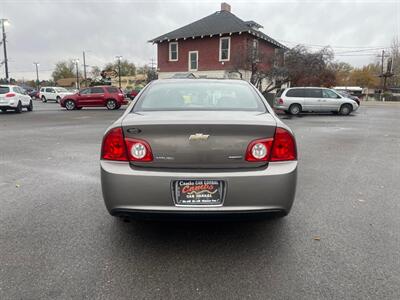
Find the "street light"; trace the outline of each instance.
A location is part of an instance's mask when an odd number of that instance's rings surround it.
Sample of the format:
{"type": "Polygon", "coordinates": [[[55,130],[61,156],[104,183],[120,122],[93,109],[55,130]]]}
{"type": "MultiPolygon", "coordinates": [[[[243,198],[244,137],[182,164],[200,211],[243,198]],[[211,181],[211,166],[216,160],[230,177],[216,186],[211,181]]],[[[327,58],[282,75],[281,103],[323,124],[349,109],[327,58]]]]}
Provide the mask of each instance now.
{"type": "Polygon", "coordinates": [[[36,85],[38,92],[39,90],[39,78],[38,69],[39,63],[37,62],[32,63],[35,65],[36,71],[36,85]]]}
{"type": "Polygon", "coordinates": [[[120,65],[122,57],[123,56],[116,56],[116,58],[118,61],[118,68],[119,84],[119,88],[121,88],[121,63],[120,65]]]}
{"type": "Polygon", "coordinates": [[[4,19],[0,19],[1,24],[2,28],[2,41],[3,45],[4,57],[5,71],[6,81],[9,82],[8,77],[9,79],[8,66],[7,52],[6,43],[6,39],[5,26],[7,26],[10,24],[8,20],[3,18],[4,19]]]}
{"type": "Polygon", "coordinates": [[[76,69],[76,87],[79,91],[80,86],[79,85],[79,68],[78,70],[79,59],[75,59],[74,61],[73,59],[73,63],[75,63],[76,69]]]}

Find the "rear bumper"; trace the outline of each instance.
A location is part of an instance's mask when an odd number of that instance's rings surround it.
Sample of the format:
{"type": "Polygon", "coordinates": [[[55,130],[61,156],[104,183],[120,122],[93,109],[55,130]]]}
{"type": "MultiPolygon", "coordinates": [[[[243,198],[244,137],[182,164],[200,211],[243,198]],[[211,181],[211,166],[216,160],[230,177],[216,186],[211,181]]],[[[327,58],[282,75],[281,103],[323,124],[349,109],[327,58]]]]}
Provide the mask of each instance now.
{"type": "Polygon", "coordinates": [[[284,105],[274,105],[274,109],[281,110],[288,110],[288,107],[284,105]]]}
{"type": "Polygon", "coordinates": [[[0,103],[0,109],[15,109],[17,107],[18,101],[13,101],[15,102],[11,103],[8,101],[6,102],[4,102],[0,103]]]}
{"type": "Polygon", "coordinates": [[[101,176],[103,196],[108,211],[113,215],[140,214],[155,213],[153,214],[219,215],[245,213],[261,213],[278,211],[287,214],[290,210],[294,201],[297,178],[297,161],[269,163],[268,168],[251,171],[231,172],[201,172],[153,171],[132,169],[129,163],[105,161],[101,160],[101,176]],[[223,206],[206,206],[196,207],[176,206],[171,186],[172,182],[181,179],[211,179],[224,181],[226,186],[223,206]]]}

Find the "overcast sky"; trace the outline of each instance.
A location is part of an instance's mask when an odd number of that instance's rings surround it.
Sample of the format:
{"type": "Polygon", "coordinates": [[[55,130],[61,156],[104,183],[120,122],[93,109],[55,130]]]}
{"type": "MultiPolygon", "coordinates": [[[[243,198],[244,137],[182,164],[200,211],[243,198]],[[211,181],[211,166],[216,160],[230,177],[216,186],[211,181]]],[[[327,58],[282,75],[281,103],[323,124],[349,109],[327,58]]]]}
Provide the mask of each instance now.
{"type": "MultiPolygon", "coordinates": [[[[152,58],[156,59],[156,46],[146,42],[150,39],[170,31],[213,13],[220,9],[220,1],[179,1],[89,0],[0,0],[0,17],[9,19],[10,25],[6,27],[8,43],[9,68],[11,77],[26,80],[35,78],[34,61],[40,62],[40,79],[48,79],[56,62],[64,59],[79,58],[82,63],[82,50],[87,50],[87,65],[103,67],[105,63],[113,60],[116,55],[121,55],[139,65],[148,64],[152,58]]],[[[383,47],[389,47],[393,38],[400,34],[400,0],[385,1],[238,1],[228,0],[232,7],[232,13],[244,20],[253,20],[264,26],[263,31],[267,34],[290,47],[300,43],[317,50],[320,45],[332,45],[337,54],[336,59],[360,66],[376,60],[383,47]]],[[[4,66],[0,66],[0,77],[4,77],[4,66]]],[[[0,51],[0,62],[4,58],[0,51]]]]}

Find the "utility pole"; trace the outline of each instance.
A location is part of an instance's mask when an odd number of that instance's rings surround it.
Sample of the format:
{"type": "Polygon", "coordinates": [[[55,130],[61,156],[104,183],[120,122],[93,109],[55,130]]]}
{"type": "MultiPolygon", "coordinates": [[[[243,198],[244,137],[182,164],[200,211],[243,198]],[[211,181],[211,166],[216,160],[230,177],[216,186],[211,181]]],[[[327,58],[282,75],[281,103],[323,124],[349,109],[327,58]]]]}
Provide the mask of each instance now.
{"type": "Polygon", "coordinates": [[[73,62],[75,63],[76,69],[76,87],[79,91],[80,88],[79,81],[79,68],[78,70],[79,59],[75,59],[73,62]]]}
{"type": "Polygon", "coordinates": [[[39,76],[38,69],[39,63],[37,62],[32,63],[35,65],[36,71],[36,85],[38,91],[39,89],[39,76]]]}
{"type": "Polygon", "coordinates": [[[119,88],[121,88],[121,62],[122,56],[116,56],[116,57],[118,61],[118,70],[119,84],[119,88]]]}
{"type": "Polygon", "coordinates": [[[5,24],[9,20],[2,18],[4,19],[0,19],[2,27],[2,41],[3,45],[4,57],[5,71],[6,81],[9,82],[9,78],[8,63],[7,53],[6,42],[5,24]]]}
{"type": "Polygon", "coordinates": [[[86,64],[85,51],[83,51],[83,63],[84,73],[85,87],[87,87],[87,77],[86,68],[86,64]]]}
{"type": "MultiPolygon", "coordinates": [[[[382,89],[380,97],[380,100],[385,101],[385,99],[383,96],[386,90],[387,78],[392,76],[394,75],[391,70],[390,68],[389,70],[389,60],[388,63],[386,73],[384,70],[384,61],[385,57],[388,57],[388,55],[385,55],[385,51],[383,50],[382,49],[381,60],[381,73],[379,77],[381,77],[381,83],[382,89]]],[[[390,67],[391,69],[391,61],[390,63],[390,67]]]]}

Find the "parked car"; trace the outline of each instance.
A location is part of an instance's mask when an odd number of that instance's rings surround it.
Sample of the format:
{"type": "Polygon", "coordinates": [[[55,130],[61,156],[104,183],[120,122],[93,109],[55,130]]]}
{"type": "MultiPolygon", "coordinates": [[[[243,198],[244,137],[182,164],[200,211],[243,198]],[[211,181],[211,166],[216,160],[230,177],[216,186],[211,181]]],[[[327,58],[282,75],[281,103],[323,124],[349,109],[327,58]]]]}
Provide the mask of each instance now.
{"type": "Polygon", "coordinates": [[[64,96],[73,94],[66,89],[61,87],[43,87],[40,89],[40,93],[39,95],[42,102],[46,102],[50,100],[59,103],[64,96]]]}
{"type": "Polygon", "coordinates": [[[129,97],[132,101],[139,93],[139,91],[133,89],[133,90],[130,91],[128,95],[128,99],[129,97]]]}
{"type": "Polygon", "coordinates": [[[303,112],[328,112],[339,113],[343,115],[348,115],[352,112],[357,110],[359,106],[354,100],[343,96],[331,89],[316,87],[297,87],[286,89],[277,94],[274,101],[274,107],[277,109],[282,110],[293,115],[297,115],[303,112]]]}
{"type": "Polygon", "coordinates": [[[338,93],[344,97],[354,100],[360,107],[360,99],[356,96],[352,95],[349,93],[345,91],[334,90],[338,93]]]}
{"type": "Polygon", "coordinates": [[[111,110],[114,109],[119,109],[123,105],[127,104],[123,92],[119,88],[111,86],[96,86],[82,89],[78,92],[74,94],[67,95],[61,100],[60,105],[68,110],[80,109],[83,107],[106,107],[111,110]]]}
{"type": "Polygon", "coordinates": [[[33,99],[40,99],[39,91],[35,89],[32,90],[28,91],[27,90],[28,95],[33,99]]]}
{"type": "Polygon", "coordinates": [[[131,103],[122,117],[108,128],[103,138],[100,163],[102,189],[106,207],[111,215],[123,217],[144,214],[160,214],[196,216],[212,214],[216,216],[244,214],[273,213],[283,216],[289,213],[295,196],[297,167],[297,153],[295,139],[291,130],[277,117],[260,92],[253,86],[247,82],[239,80],[185,79],[154,80],[146,86],[137,101],[131,103]]]}
{"type": "Polygon", "coordinates": [[[0,111],[4,112],[11,109],[18,113],[21,113],[23,108],[25,108],[29,111],[33,111],[33,105],[31,97],[26,93],[24,89],[18,86],[14,85],[0,85],[0,111]]]}

